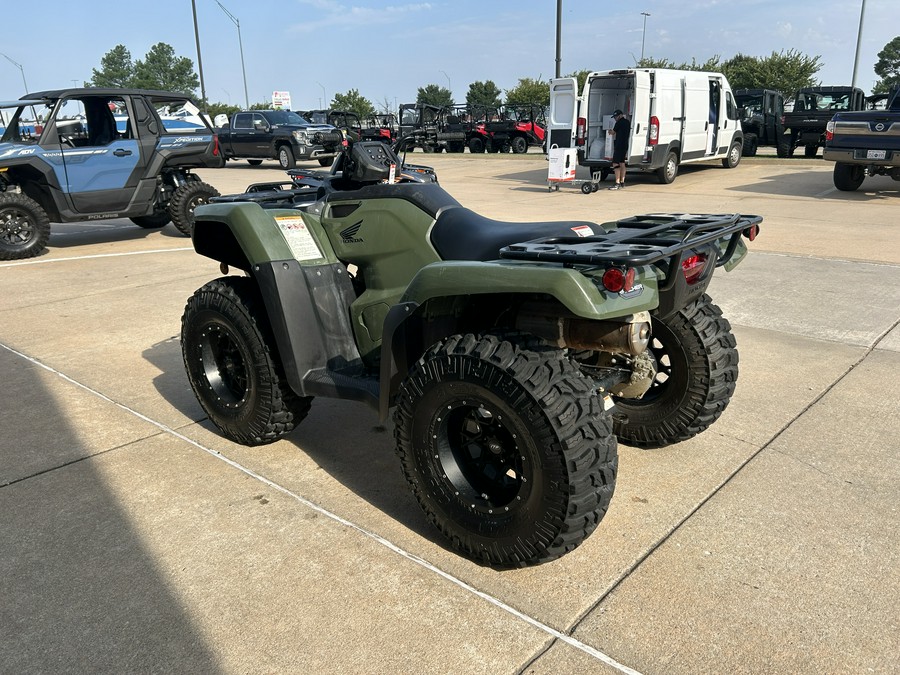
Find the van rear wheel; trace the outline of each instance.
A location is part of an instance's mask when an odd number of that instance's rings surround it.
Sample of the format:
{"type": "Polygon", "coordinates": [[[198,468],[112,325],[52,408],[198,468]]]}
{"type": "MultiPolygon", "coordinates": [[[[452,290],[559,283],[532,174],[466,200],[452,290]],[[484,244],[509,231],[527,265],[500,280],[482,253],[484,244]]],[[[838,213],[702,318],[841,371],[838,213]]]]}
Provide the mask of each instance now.
{"type": "Polygon", "coordinates": [[[667,155],[664,164],[656,172],[659,182],[665,184],[671,184],[676,178],[678,171],[678,157],[674,151],[670,151],[667,155]]]}

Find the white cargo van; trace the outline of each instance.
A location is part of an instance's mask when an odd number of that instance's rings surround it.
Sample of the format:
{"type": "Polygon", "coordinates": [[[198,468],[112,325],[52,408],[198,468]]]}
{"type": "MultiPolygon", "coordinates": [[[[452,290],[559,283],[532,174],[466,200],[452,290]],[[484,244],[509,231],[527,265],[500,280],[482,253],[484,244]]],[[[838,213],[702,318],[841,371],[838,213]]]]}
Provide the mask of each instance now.
{"type": "Polygon", "coordinates": [[[719,73],[651,68],[590,72],[579,95],[576,78],[551,79],[548,147],[578,147],[579,164],[605,177],[610,173],[611,157],[606,142],[606,132],[613,127],[612,113],[617,109],[624,111],[631,123],[628,157],[628,168],[655,172],[662,183],[670,183],[675,179],[680,164],[720,159],[726,168],[738,166],[741,157],[743,138],[735,99],[725,76],[719,73]]]}

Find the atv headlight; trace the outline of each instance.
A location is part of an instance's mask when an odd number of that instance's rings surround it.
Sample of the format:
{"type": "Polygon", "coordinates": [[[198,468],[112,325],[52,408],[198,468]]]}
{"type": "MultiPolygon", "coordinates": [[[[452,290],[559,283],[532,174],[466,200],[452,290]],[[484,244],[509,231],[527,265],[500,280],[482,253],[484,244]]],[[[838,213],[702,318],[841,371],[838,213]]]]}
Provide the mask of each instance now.
{"type": "Polygon", "coordinates": [[[307,133],[306,131],[296,130],[292,132],[293,138],[300,144],[305,145],[309,143],[307,133]]]}

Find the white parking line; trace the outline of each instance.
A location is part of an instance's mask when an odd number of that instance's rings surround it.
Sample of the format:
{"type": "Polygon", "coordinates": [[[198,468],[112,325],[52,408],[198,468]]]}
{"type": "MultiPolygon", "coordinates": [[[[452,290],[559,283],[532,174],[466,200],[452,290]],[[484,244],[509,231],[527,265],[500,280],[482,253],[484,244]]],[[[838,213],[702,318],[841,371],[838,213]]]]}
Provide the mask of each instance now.
{"type": "Polygon", "coordinates": [[[0,264],[0,268],[8,267],[43,264],[102,258],[120,257],[127,256],[172,252],[193,251],[193,247],[179,247],[181,248],[161,249],[118,253],[98,254],[60,258],[44,259],[34,259],[0,264]]]}
{"type": "Polygon", "coordinates": [[[84,390],[89,393],[154,426],[162,431],[203,451],[273,489],[278,491],[310,509],[374,541],[406,559],[430,571],[444,579],[547,634],[628,675],[641,675],[640,672],[628,667],[602,652],[518,610],[502,601],[478,589],[427,561],[405,550],[386,539],[318,505],[212,449],[205,446],[162,423],[152,419],[133,409],[118,402],[46,364],[0,342],[0,347],[84,390]]]}

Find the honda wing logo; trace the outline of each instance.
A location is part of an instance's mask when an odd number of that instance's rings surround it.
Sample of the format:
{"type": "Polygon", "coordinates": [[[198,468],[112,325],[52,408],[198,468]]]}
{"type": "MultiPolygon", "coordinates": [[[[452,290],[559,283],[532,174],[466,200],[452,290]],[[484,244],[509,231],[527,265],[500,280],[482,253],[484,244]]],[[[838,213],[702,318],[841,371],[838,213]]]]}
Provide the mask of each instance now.
{"type": "Polygon", "coordinates": [[[361,227],[363,221],[361,220],[356,223],[346,228],[339,233],[344,243],[362,243],[363,239],[356,237],[361,227]]]}

